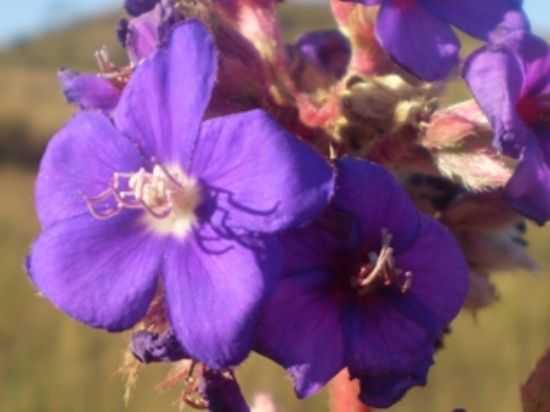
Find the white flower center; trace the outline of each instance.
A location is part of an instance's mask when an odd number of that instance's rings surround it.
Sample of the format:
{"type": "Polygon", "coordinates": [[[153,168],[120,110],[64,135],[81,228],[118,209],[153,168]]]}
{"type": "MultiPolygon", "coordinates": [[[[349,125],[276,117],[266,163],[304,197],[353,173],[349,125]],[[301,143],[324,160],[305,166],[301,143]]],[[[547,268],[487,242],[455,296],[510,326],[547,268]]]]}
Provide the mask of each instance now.
{"type": "Polygon", "coordinates": [[[201,200],[199,187],[195,179],[187,175],[178,167],[167,167],[156,165],[151,173],[142,168],[133,173],[114,173],[109,188],[94,197],[85,198],[87,205],[92,215],[98,219],[108,219],[118,214],[124,209],[141,209],[145,211],[143,218],[144,223],[152,230],[158,233],[184,237],[189,231],[196,220],[195,210],[201,200]]]}

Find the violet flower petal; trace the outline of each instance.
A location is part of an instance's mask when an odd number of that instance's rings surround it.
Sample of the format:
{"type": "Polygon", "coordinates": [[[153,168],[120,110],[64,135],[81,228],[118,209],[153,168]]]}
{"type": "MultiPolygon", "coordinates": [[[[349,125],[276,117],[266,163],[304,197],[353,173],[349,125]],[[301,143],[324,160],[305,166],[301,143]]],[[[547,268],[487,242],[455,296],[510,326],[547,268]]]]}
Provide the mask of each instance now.
{"type": "Polygon", "coordinates": [[[351,256],[361,245],[358,224],[355,218],[349,213],[341,211],[329,206],[314,222],[301,228],[287,230],[278,235],[283,248],[283,274],[290,276],[315,269],[332,267],[333,263],[343,256],[351,256]]]}
{"type": "Polygon", "coordinates": [[[514,174],[507,184],[505,191],[509,204],[526,216],[534,220],[541,225],[550,219],[550,146],[547,141],[550,137],[550,133],[548,133],[540,139],[533,136],[524,153],[516,169],[514,174]]]}
{"type": "Polygon", "coordinates": [[[491,123],[494,133],[494,144],[497,149],[510,156],[517,158],[527,143],[530,133],[517,112],[517,104],[519,100],[524,79],[524,75],[519,60],[509,51],[503,48],[493,48],[485,47],[472,54],[465,63],[463,75],[476,100],[491,123]]]}
{"type": "Polygon", "coordinates": [[[332,273],[312,271],[291,276],[281,280],[265,307],[259,322],[258,337],[255,348],[257,352],[273,360],[288,370],[293,379],[296,393],[299,398],[305,398],[317,392],[344,367],[344,341],[342,332],[341,305],[337,297],[332,295],[331,285],[334,280],[332,273]]]}
{"type": "Polygon", "coordinates": [[[153,237],[137,224],[138,211],[119,215],[105,221],[98,221],[89,214],[69,218],[46,229],[33,244],[28,262],[29,275],[38,290],[57,307],[74,318],[90,326],[115,331],[123,330],[131,327],[145,315],[156,290],[156,279],[160,265],[162,249],[162,240],[153,237]]]}
{"type": "Polygon", "coordinates": [[[204,371],[203,379],[204,379],[202,391],[205,397],[208,401],[208,408],[209,412],[251,412],[236,380],[224,376],[222,372],[208,369],[204,371]]]}
{"type": "Polygon", "coordinates": [[[489,40],[489,34],[497,28],[504,29],[508,31],[517,30],[529,30],[529,21],[516,0],[485,0],[482,5],[476,0],[421,0],[422,4],[433,13],[443,20],[453,25],[472,36],[485,40],[489,40]]]}
{"type": "Polygon", "coordinates": [[[189,173],[199,177],[214,194],[217,208],[228,212],[226,225],[243,227],[250,231],[271,232],[306,223],[318,215],[327,204],[332,194],[334,174],[329,164],[307,145],[302,142],[279,126],[267,113],[260,110],[256,110],[209,120],[203,123],[199,139],[189,173]]]}
{"type": "Polygon", "coordinates": [[[515,32],[502,40],[501,45],[507,48],[519,58],[523,67],[524,79],[521,95],[534,97],[543,96],[550,94],[550,48],[546,42],[542,39],[529,33],[523,32],[515,32]]]}
{"type": "Polygon", "coordinates": [[[124,44],[130,59],[134,64],[138,64],[144,59],[149,57],[155,52],[159,45],[159,31],[162,20],[160,7],[155,7],[154,9],[138,17],[131,19],[128,23],[126,34],[124,40],[124,44]]]}
{"type": "Polygon", "coordinates": [[[200,22],[193,20],[178,25],[173,30],[169,39],[169,45],[158,49],[155,54],[139,65],[125,89],[120,102],[114,113],[115,124],[125,135],[131,137],[148,155],[154,156],[156,161],[165,164],[178,164],[186,170],[197,142],[201,120],[209,100],[216,77],[216,54],[212,38],[206,29],[200,22]]]}
{"type": "Polygon", "coordinates": [[[265,255],[236,240],[229,240],[204,227],[180,244],[175,241],[167,251],[164,265],[166,298],[168,303],[171,324],[179,340],[192,357],[203,362],[212,368],[222,368],[238,364],[246,357],[252,346],[259,309],[267,292],[280,272],[279,256],[276,252],[277,246],[272,240],[264,239],[266,249],[271,253],[265,255]]]}
{"type": "Polygon", "coordinates": [[[458,313],[465,299],[468,287],[466,262],[456,242],[447,229],[427,216],[423,216],[416,242],[401,254],[396,254],[396,268],[413,273],[411,287],[404,293],[397,289],[384,289],[373,295],[366,303],[357,305],[350,311],[348,327],[348,350],[350,371],[353,376],[370,375],[381,375],[391,373],[402,374],[418,368],[419,363],[425,361],[448,324],[458,313]]]}
{"type": "Polygon", "coordinates": [[[422,224],[415,243],[403,253],[396,257],[396,266],[412,272],[412,286],[399,301],[403,304],[402,312],[415,313],[419,316],[416,320],[420,323],[430,323],[431,317],[424,322],[421,318],[422,312],[404,308],[409,305],[414,306],[417,300],[427,306],[438,323],[435,333],[438,339],[444,328],[456,317],[465,299],[468,289],[468,268],[463,254],[453,235],[447,228],[428,216],[422,215],[422,224]]]}
{"type": "Polygon", "coordinates": [[[80,112],[67,125],[52,138],[41,161],[35,188],[36,208],[41,227],[45,228],[57,222],[84,214],[90,214],[85,201],[86,197],[97,196],[109,187],[114,172],[135,172],[142,166],[142,157],[133,145],[117,131],[107,117],[97,112],[80,112]]]}
{"type": "Polygon", "coordinates": [[[430,81],[440,80],[446,77],[457,64],[460,45],[458,40],[449,25],[433,15],[418,2],[405,8],[396,4],[397,0],[388,0],[383,2],[378,17],[376,27],[377,34],[385,50],[396,59],[398,63],[423,79],[430,81]]]}
{"type": "Polygon", "coordinates": [[[127,12],[132,16],[138,16],[149,11],[154,8],[156,4],[160,2],[160,0],[125,0],[124,5],[127,12]]]}
{"type": "Polygon", "coordinates": [[[333,202],[334,206],[355,216],[359,222],[360,228],[361,245],[370,250],[379,250],[382,229],[387,229],[392,234],[398,234],[392,241],[392,246],[397,253],[408,248],[418,235],[420,220],[420,215],[410,199],[392,176],[382,167],[370,162],[349,157],[345,157],[337,161],[337,189],[333,202]]]}
{"type": "Polygon", "coordinates": [[[345,74],[351,55],[351,49],[349,41],[339,30],[322,30],[320,31],[307,32],[298,39],[292,47],[295,48],[306,62],[337,78],[341,77],[345,74]]]}
{"type": "Polygon", "coordinates": [[[91,109],[98,109],[108,111],[112,110],[116,105],[120,97],[121,91],[112,84],[111,82],[97,74],[83,74],[70,70],[59,70],[58,76],[65,98],[69,103],[74,104],[84,110],[91,109]]]}
{"type": "Polygon", "coordinates": [[[426,361],[421,363],[422,366],[418,368],[415,372],[402,375],[363,376],[359,378],[360,382],[360,391],[359,398],[367,405],[378,408],[388,408],[401,399],[412,386],[424,386],[427,382],[426,377],[429,369],[432,364],[431,356],[426,361]]]}

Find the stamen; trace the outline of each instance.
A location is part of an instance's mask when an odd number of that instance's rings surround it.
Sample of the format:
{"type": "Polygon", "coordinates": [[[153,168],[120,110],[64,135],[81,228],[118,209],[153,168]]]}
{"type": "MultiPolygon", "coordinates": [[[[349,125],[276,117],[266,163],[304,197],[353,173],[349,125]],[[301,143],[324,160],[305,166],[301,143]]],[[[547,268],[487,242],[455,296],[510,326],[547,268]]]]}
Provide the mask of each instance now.
{"type": "Polygon", "coordinates": [[[200,200],[200,195],[195,181],[176,168],[171,173],[165,166],[155,165],[151,173],[143,168],[133,173],[127,173],[115,172],[107,189],[95,196],[85,197],[86,204],[91,214],[97,219],[104,220],[114,217],[126,209],[144,210],[147,216],[151,218],[148,222],[153,228],[163,233],[171,232],[177,235],[184,235],[194,221],[194,211],[200,200]]]}
{"type": "Polygon", "coordinates": [[[365,265],[361,266],[357,277],[352,278],[352,286],[358,289],[361,295],[365,295],[382,285],[387,286],[394,284],[398,285],[402,293],[406,292],[410,289],[412,282],[412,272],[408,271],[404,271],[395,267],[394,250],[390,245],[391,244],[392,236],[388,230],[384,228],[382,230],[382,243],[379,255],[372,251],[367,254],[368,261],[365,265]]]}

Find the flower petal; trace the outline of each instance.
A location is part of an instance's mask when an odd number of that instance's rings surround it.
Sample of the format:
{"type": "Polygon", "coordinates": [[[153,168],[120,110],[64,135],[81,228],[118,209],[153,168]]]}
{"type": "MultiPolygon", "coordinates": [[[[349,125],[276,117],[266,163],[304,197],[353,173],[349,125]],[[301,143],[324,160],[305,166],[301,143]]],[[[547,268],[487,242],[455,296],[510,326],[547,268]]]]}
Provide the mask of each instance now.
{"type": "Polygon", "coordinates": [[[217,60],[213,41],[205,26],[197,21],[192,20],[175,26],[166,45],[160,48],[149,58],[139,65],[125,89],[120,102],[114,113],[114,118],[118,128],[127,136],[137,143],[147,155],[164,164],[179,164],[187,168],[198,137],[202,117],[209,101],[216,75],[217,60]]]}
{"type": "Polygon", "coordinates": [[[221,368],[238,364],[247,356],[252,346],[259,309],[267,292],[280,271],[276,245],[272,244],[272,240],[260,239],[259,249],[253,249],[240,243],[220,237],[204,227],[180,244],[175,241],[167,254],[164,267],[166,294],[172,326],[179,340],[192,357],[205,363],[212,368],[221,368]]]}
{"type": "Polygon", "coordinates": [[[420,221],[420,215],[408,196],[393,177],[382,167],[367,161],[346,157],[337,161],[337,190],[335,194],[333,203],[336,208],[349,213],[356,217],[360,225],[361,245],[370,250],[379,250],[382,229],[387,229],[392,235],[392,247],[398,252],[409,247],[410,243],[416,239],[420,221]]]}
{"type": "MultiPolygon", "coordinates": [[[[369,296],[369,301],[360,303],[350,306],[345,316],[346,356],[346,363],[352,377],[394,375],[402,375],[414,373],[422,361],[433,354],[435,342],[439,336],[435,335],[434,331],[422,324],[418,324],[415,319],[410,319],[415,313],[402,313],[401,308],[394,304],[404,297],[399,290],[386,289],[369,296]]],[[[421,309],[423,316],[432,315],[421,302],[411,300],[410,310],[421,309]]]]}
{"type": "Polygon", "coordinates": [[[127,12],[132,16],[138,16],[149,11],[154,8],[154,6],[161,0],[125,0],[124,5],[127,12]]]}
{"type": "Polygon", "coordinates": [[[411,287],[405,293],[398,289],[384,288],[367,297],[367,301],[360,302],[350,309],[348,317],[348,365],[353,376],[372,375],[403,375],[417,373],[419,368],[433,353],[436,344],[450,321],[456,316],[465,300],[468,287],[468,271],[464,257],[452,236],[444,227],[429,217],[424,216],[415,242],[405,252],[395,255],[396,268],[413,273],[411,287]]]}
{"type": "Polygon", "coordinates": [[[226,376],[220,371],[206,369],[203,376],[204,381],[202,390],[205,397],[208,401],[208,408],[209,412],[251,412],[243,395],[236,379],[226,376]]]}
{"type": "Polygon", "coordinates": [[[54,305],[72,317],[90,326],[115,331],[123,330],[129,328],[139,321],[145,314],[156,290],[156,279],[161,259],[162,245],[161,241],[150,236],[139,224],[136,213],[125,213],[104,221],[99,221],[88,215],[78,216],[53,225],[43,232],[33,245],[28,263],[29,275],[40,293],[52,301],[54,305]]]}
{"type": "Polygon", "coordinates": [[[444,79],[458,63],[459,42],[449,25],[431,14],[419,3],[404,8],[398,5],[398,0],[388,0],[382,3],[376,26],[377,34],[385,50],[398,61],[397,62],[424,80],[432,81],[444,79]]]}
{"type": "Polygon", "coordinates": [[[306,223],[316,217],[328,203],[333,191],[333,172],[328,163],[311,148],[284,130],[266,113],[260,110],[246,112],[206,121],[202,126],[201,134],[192,163],[191,173],[201,178],[210,189],[218,208],[227,211],[227,219],[225,224],[263,232],[271,232],[306,223]]]}
{"type": "Polygon", "coordinates": [[[114,109],[120,97],[121,91],[112,84],[111,82],[97,74],[83,74],[70,70],[59,70],[58,77],[65,97],[68,102],[77,105],[83,110],[90,109],[97,109],[109,111],[114,109]]]}
{"type": "Polygon", "coordinates": [[[421,0],[425,7],[443,20],[455,26],[461,30],[473,36],[487,41],[491,32],[498,28],[508,31],[519,30],[529,30],[529,22],[526,16],[518,5],[518,1],[514,0],[485,0],[482,5],[476,0],[421,0]]]}
{"type": "Polygon", "coordinates": [[[541,225],[550,219],[550,146],[546,141],[550,136],[543,136],[539,139],[533,136],[530,143],[522,156],[521,160],[516,169],[514,174],[506,186],[506,196],[510,204],[522,214],[534,220],[541,225]]]}
{"type": "Polygon", "coordinates": [[[516,106],[519,100],[524,81],[520,62],[510,51],[503,48],[493,48],[485,47],[472,54],[465,63],[463,75],[476,100],[492,125],[494,132],[494,145],[501,151],[513,157],[518,157],[522,149],[526,145],[529,132],[517,113],[516,106]]]}
{"type": "Polygon", "coordinates": [[[422,386],[426,385],[426,378],[429,368],[433,362],[429,356],[414,373],[403,375],[367,376],[360,377],[360,392],[359,397],[364,403],[370,406],[380,408],[388,408],[401,399],[412,386],[422,386]]]}
{"type": "Polygon", "coordinates": [[[533,97],[543,97],[550,94],[550,48],[546,42],[542,39],[529,33],[517,31],[511,34],[502,39],[500,45],[507,48],[518,57],[523,67],[524,80],[521,95],[533,97]]]}
{"type": "Polygon", "coordinates": [[[344,341],[342,333],[341,304],[331,292],[331,284],[333,275],[327,272],[304,272],[281,280],[267,303],[260,319],[255,350],[286,368],[292,376],[298,397],[303,398],[312,395],[318,391],[344,367],[344,341]]]}
{"type": "Polygon", "coordinates": [[[114,172],[127,172],[136,171],[142,166],[142,158],[134,146],[117,131],[106,116],[96,112],[80,112],[67,125],[52,138],[41,161],[35,189],[36,207],[40,223],[45,228],[59,221],[83,214],[89,214],[85,199],[100,194],[109,187],[114,172]]]}
{"type": "Polygon", "coordinates": [[[161,15],[161,7],[157,6],[152,10],[137,17],[130,20],[127,25],[127,30],[124,37],[123,42],[127,50],[130,60],[135,64],[139,64],[142,60],[151,56],[155,51],[159,45],[159,32],[162,20],[161,15]]]}
{"type": "Polygon", "coordinates": [[[423,216],[421,227],[416,241],[408,250],[396,257],[396,264],[400,269],[412,272],[412,286],[399,300],[398,305],[403,313],[409,314],[414,313],[417,323],[427,325],[434,325],[434,333],[437,337],[454,317],[458,314],[465,300],[468,289],[469,270],[463,254],[452,233],[445,227],[428,216],[423,216]],[[417,302],[424,306],[431,313],[426,313],[426,318],[422,319],[423,313],[421,308],[417,307],[417,302]]]}
{"type": "Polygon", "coordinates": [[[320,217],[313,222],[301,228],[293,229],[282,232],[279,236],[282,247],[283,275],[292,276],[298,273],[325,268],[325,269],[334,267],[334,263],[341,261],[343,256],[347,257],[355,255],[360,246],[357,221],[348,213],[342,212],[330,206],[325,209],[320,217]]]}

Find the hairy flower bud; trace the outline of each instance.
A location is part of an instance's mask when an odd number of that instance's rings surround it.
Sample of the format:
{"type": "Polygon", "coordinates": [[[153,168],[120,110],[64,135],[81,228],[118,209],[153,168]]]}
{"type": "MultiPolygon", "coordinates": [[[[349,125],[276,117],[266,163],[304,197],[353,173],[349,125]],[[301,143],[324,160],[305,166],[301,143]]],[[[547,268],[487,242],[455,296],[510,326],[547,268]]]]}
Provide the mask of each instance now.
{"type": "Polygon", "coordinates": [[[341,97],[342,115],[336,138],[350,149],[354,153],[365,155],[372,140],[397,133],[408,127],[416,134],[429,119],[435,108],[435,102],[434,97],[437,90],[432,84],[414,81],[397,74],[390,74],[385,76],[366,77],[354,76],[348,79],[346,88],[341,97]]]}
{"type": "Polygon", "coordinates": [[[514,159],[504,156],[491,147],[492,132],[488,122],[474,101],[467,101],[435,113],[424,134],[421,139],[422,146],[428,149],[433,156],[435,165],[441,174],[472,191],[485,191],[503,188],[509,180],[513,173],[517,163],[514,159]]]}

